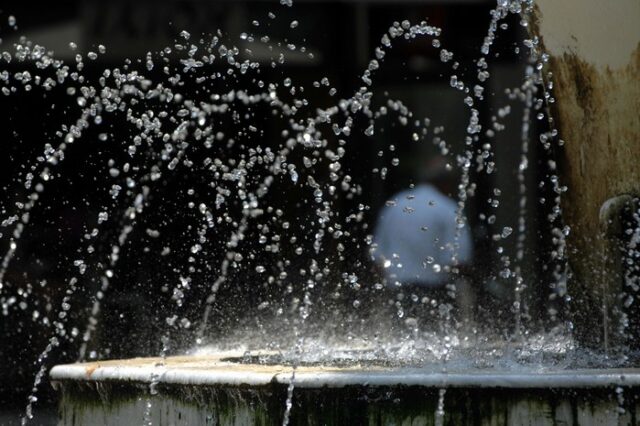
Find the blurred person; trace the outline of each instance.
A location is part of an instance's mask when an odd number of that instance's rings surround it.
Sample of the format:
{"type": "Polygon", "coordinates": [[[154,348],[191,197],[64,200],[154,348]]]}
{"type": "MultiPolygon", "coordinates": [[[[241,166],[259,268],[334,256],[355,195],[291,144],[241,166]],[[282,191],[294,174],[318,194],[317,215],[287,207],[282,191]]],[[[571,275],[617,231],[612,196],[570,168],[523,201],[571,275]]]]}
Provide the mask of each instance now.
{"type": "Polygon", "coordinates": [[[406,324],[417,331],[419,322],[424,322],[431,313],[444,317],[449,316],[454,305],[458,308],[462,319],[471,321],[475,294],[465,276],[472,259],[472,240],[470,231],[465,219],[458,217],[458,204],[449,197],[455,187],[455,179],[444,157],[435,157],[430,160],[420,174],[420,183],[415,186],[394,195],[380,212],[374,235],[373,255],[384,272],[387,302],[395,307],[397,316],[403,319],[406,324]],[[464,220],[465,226],[457,230],[460,219],[464,220]],[[456,265],[452,265],[455,257],[456,265]],[[452,273],[454,266],[457,271],[452,273]]]}

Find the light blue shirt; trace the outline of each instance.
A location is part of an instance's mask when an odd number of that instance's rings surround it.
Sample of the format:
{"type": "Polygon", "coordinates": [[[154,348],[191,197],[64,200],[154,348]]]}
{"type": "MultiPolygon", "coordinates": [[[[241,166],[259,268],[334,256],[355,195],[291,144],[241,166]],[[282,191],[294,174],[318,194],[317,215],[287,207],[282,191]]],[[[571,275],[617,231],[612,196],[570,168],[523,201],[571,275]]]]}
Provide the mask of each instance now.
{"type": "Polygon", "coordinates": [[[443,267],[450,264],[454,252],[454,245],[457,245],[456,256],[460,264],[469,263],[472,255],[472,239],[467,225],[461,229],[459,238],[455,242],[456,226],[456,214],[457,206],[455,202],[441,193],[433,185],[423,184],[396,194],[381,211],[374,235],[374,243],[378,245],[374,250],[374,254],[383,267],[390,286],[395,282],[406,283],[418,283],[433,287],[445,284],[448,277],[443,267]]]}

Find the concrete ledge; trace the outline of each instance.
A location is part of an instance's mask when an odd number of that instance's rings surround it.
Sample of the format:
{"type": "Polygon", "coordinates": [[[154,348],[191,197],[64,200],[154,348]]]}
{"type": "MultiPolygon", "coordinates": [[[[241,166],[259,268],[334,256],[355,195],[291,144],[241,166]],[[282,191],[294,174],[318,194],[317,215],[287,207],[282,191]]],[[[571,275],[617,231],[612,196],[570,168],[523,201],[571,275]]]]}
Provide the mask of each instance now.
{"type": "MultiPolygon", "coordinates": [[[[464,425],[493,424],[555,426],[560,424],[583,425],[636,425],[640,414],[640,369],[618,369],[568,370],[529,367],[510,371],[487,369],[452,369],[444,373],[441,364],[429,368],[385,367],[364,363],[346,367],[300,366],[296,371],[291,424],[318,425],[359,424],[375,426],[390,425],[464,425]],[[444,402],[444,413],[439,409],[444,402]]],[[[216,355],[121,360],[56,366],[51,372],[52,382],[61,396],[59,425],[64,426],[117,426],[150,420],[157,426],[218,425],[281,425],[292,371],[292,366],[241,363],[242,354],[214,354],[216,355]],[[157,393],[149,394],[149,382],[157,380],[157,393]]]]}
{"type": "MultiPolygon", "coordinates": [[[[301,366],[297,369],[295,383],[297,388],[310,388],[356,386],[393,386],[398,385],[427,387],[506,388],[534,389],[545,388],[588,388],[618,386],[640,386],[640,369],[591,369],[569,370],[524,367],[520,370],[511,371],[488,369],[451,370],[443,372],[441,365],[428,368],[388,368],[356,365],[342,368],[301,366]]],[[[170,357],[163,362],[158,358],[151,358],[64,365],[55,366],[49,374],[53,382],[69,380],[76,381],[115,381],[149,383],[155,377],[160,383],[188,385],[240,385],[259,386],[275,383],[289,384],[293,370],[290,366],[275,365],[245,364],[227,361],[231,356],[224,354],[215,356],[170,357]]]]}

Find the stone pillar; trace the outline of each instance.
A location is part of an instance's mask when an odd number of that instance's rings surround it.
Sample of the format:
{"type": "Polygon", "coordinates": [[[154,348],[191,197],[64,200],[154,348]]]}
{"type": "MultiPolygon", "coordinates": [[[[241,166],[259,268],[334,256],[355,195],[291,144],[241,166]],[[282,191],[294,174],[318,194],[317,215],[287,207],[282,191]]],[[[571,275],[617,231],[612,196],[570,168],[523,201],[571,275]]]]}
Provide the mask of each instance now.
{"type": "Polygon", "coordinates": [[[632,209],[637,210],[636,199],[640,194],[640,0],[617,0],[613,2],[597,0],[536,0],[532,30],[550,57],[548,70],[552,73],[554,102],[552,113],[561,138],[565,141],[560,168],[562,183],[569,188],[562,201],[563,217],[572,230],[568,239],[570,262],[573,274],[569,289],[578,337],[587,346],[599,348],[612,347],[620,343],[620,322],[626,308],[621,308],[621,292],[634,293],[625,284],[624,255],[620,249],[627,248],[629,237],[624,232],[628,227],[632,209]]]}

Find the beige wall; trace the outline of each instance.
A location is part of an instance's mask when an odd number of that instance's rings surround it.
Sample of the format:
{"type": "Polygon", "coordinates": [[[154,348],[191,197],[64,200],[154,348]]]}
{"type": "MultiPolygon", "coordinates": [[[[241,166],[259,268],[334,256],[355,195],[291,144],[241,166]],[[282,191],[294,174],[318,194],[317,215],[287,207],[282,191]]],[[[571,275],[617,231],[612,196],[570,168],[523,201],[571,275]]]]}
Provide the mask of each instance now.
{"type": "MultiPolygon", "coordinates": [[[[574,301],[583,300],[587,303],[575,303],[588,343],[598,345],[604,343],[604,304],[609,311],[614,304],[614,296],[623,288],[615,253],[611,252],[611,242],[601,234],[604,228],[599,219],[599,211],[607,199],[623,194],[640,195],[640,0],[635,0],[537,0],[533,28],[540,38],[546,52],[550,54],[549,70],[553,73],[555,103],[553,109],[554,117],[561,137],[565,142],[561,167],[563,184],[568,185],[569,191],[563,198],[562,206],[565,219],[572,229],[568,245],[573,252],[570,262],[575,274],[571,288],[574,301]]],[[[610,316],[609,328],[615,328],[616,316],[610,316]]]]}

